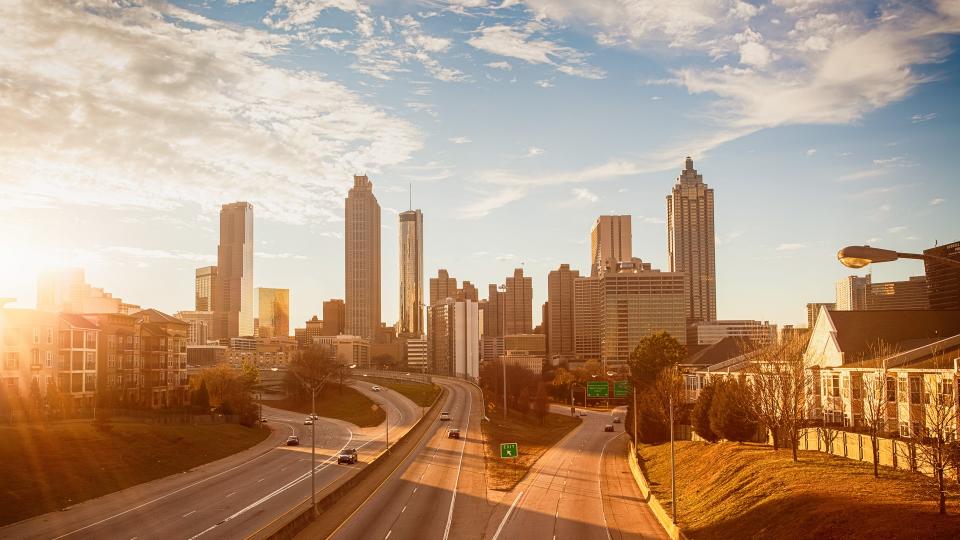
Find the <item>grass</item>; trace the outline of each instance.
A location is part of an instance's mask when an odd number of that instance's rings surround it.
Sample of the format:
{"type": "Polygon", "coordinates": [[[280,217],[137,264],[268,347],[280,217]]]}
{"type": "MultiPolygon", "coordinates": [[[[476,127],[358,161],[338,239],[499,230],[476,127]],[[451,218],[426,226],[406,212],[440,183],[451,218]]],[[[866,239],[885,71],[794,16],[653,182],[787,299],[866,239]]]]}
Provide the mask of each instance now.
{"type": "MultiPolygon", "coordinates": [[[[794,538],[960,538],[960,518],[957,500],[948,501],[948,511],[955,515],[938,516],[934,498],[918,486],[918,474],[884,468],[879,479],[873,477],[872,464],[830,456],[819,452],[800,452],[800,463],[793,463],[789,451],[774,452],[767,446],[729,443],[684,442],[677,443],[677,494],[680,525],[691,539],[794,538]]],[[[669,444],[640,447],[644,468],[658,498],[670,511],[670,459],[669,444]]]]}
{"type": "Polygon", "coordinates": [[[421,407],[430,407],[441,391],[439,386],[432,384],[410,383],[387,379],[363,378],[361,382],[367,382],[385,387],[395,391],[406,397],[421,407]]]}
{"type": "Polygon", "coordinates": [[[546,416],[542,425],[533,414],[525,416],[511,410],[505,420],[500,413],[491,417],[489,422],[481,422],[485,443],[486,467],[488,487],[495,490],[509,491],[520,482],[540,456],[573,429],[581,423],[580,418],[551,413],[546,416]],[[518,442],[519,457],[515,459],[500,459],[500,443],[518,442]]]}
{"type": "MultiPolygon", "coordinates": [[[[358,391],[345,385],[341,388],[338,384],[327,385],[322,394],[316,397],[316,414],[325,417],[339,419],[361,427],[372,427],[381,424],[385,419],[385,412],[371,400],[358,391]]],[[[311,398],[299,401],[287,398],[276,400],[264,400],[263,404],[272,407],[307,414],[311,413],[311,398]]]]}
{"type": "Polygon", "coordinates": [[[188,470],[199,465],[222,458],[253,446],[269,436],[269,430],[245,427],[233,424],[195,426],[185,425],[157,425],[114,422],[109,432],[97,431],[89,421],[50,424],[2,426],[0,433],[0,526],[33,516],[57,510],[138,484],[188,470]]]}

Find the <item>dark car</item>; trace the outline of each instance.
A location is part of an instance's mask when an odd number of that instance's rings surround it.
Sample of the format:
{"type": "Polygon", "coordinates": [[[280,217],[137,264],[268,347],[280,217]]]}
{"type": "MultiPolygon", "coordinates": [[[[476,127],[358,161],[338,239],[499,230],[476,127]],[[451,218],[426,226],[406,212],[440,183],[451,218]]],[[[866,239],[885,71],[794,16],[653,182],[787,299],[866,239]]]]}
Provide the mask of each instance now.
{"type": "Polygon", "coordinates": [[[289,446],[299,446],[300,442],[299,437],[295,435],[292,435],[287,438],[286,445],[289,446]]]}
{"type": "Polygon", "coordinates": [[[460,430],[456,428],[453,428],[448,430],[448,438],[457,439],[461,438],[460,437],[460,430]]]}
{"type": "Polygon", "coordinates": [[[342,463],[353,464],[357,463],[358,459],[358,453],[356,449],[350,448],[352,449],[345,449],[340,452],[337,457],[337,463],[340,464],[342,463]]]}
{"type": "Polygon", "coordinates": [[[607,432],[613,432],[615,431],[614,426],[613,424],[607,424],[606,426],[605,424],[604,431],[607,432]]]}

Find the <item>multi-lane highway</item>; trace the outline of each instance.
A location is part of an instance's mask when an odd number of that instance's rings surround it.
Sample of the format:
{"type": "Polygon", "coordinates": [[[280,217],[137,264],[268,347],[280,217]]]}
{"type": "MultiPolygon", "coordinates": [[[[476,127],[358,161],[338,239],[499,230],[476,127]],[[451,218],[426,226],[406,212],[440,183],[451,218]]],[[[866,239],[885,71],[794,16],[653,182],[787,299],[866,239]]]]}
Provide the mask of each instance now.
{"type": "MultiPolygon", "coordinates": [[[[303,426],[304,415],[265,407],[264,414],[273,430],[270,438],[253,449],[181,474],[157,480],[77,505],[60,512],[54,512],[0,528],[0,538],[38,538],[57,539],[110,538],[133,539],[163,538],[196,539],[241,538],[259,529],[310,496],[311,426],[303,426]],[[300,435],[301,447],[288,447],[284,445],[287,436],[294,433],[300,435]]],[[[384,449],[385,426],[362,429],[342,421],[321,418],[316,424],[317,450],[317,490],[321,489],[368,462],[384,449]],[[361,465],[336,465],[335,454],[343,447],[359,448],[361,465]]],[[[394,391],[372,392],[368,383],[357,382],[353,385],[383,406],[387,410],[391,442],[410,429],[420,417],[421,408],[394,391]]]]}

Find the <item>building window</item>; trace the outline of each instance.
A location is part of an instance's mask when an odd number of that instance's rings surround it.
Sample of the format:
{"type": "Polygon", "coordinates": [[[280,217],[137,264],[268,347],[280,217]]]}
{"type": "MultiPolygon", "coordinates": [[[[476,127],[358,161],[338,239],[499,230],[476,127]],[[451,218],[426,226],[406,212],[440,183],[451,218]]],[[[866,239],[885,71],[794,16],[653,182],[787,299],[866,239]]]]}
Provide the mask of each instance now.
{"type": "Polygon", "coordinates": [[[53,368],[53,352],[51,351],[45,351],[44,355],[45,359],[45,367],[48,368],[53,368]]]}
{"type": "Polygon", "coordinates": [[[49,344],[53,344],[54,337],[54,333],[52,328],[48,328],[47,330],[46,337],[46,343],[49,344]]]}
{"type": "Polygon", "coordinates": [[[4,360],[4,370],[15,370],[19,369],[19,352],[8,352],[4,360]]]}
{"type": "Polygon", "coordinates": [[[910,438],[910,431],[909,424],[905,422],[899,422],[899,433],[901,437],[910,438]]]}
{"type": "Polygon", "coordinates": [[[906,402],[908,398],[907,381],[906,375],[898,378],[898,401],[902,402],[906,402]]]}
{"type": "Polygon", "coordinates": [[[854,400],[860,400],[862,396],[861,390],[862,386],[862,379],[859,377],[853,377],[851,380],[851,395],[854,400]]]}
{"type": "Polygon", "coordinates": [[[840,397],[840,379],[839,375],[833,375],[831,379],[830,391],[829,395],[833,397],[840,397]]]}
{"type": "Polygon", "coordinates": [[[953,384],[953,380],[940,380],[938,384],[938,391],[940,398],[940,403],[945,405],[949,404],[953,404],[954,391],[953,384]]]}
{"type": "Polygon", "coordinates": [[[922,437],[925,435],[925,431],[921,422],[912,422],[912,429],[911,433],[913,437],[922,437]]]}
{"type": "Polygon", "coordinates": [[[910,404],[922,404],[923,402],[922,382],[921,378],[917,377],[912,377],[909,379],[910,395],[910,404]]]}
{"type": "Polygon", "coordinates": [[[41,367],[40,356],[40,351],[37,349],[31,349],[31,367],[41,367]]]}
{"type": "Polygon", "coordinates": [[[38,328],[33,328],[33,343],[35,344],[39,344],[40,342],[40,329],[38,328]]]}
{"type": "Polygon", "coordinates": [[[896,402],[897,398],[897,388],[896,379],[893,377],[887,377],[886,382],[886,398],[888,402],[896,402]]]}

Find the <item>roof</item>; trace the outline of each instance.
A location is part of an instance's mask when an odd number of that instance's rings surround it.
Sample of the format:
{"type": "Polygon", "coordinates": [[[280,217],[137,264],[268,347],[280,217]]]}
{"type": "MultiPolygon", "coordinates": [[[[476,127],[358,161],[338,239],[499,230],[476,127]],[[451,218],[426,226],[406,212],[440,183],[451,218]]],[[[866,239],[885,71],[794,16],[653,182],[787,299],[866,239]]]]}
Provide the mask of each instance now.
{"type": "Polygon", "coordinates": [[[688,365],[709,366],[720,363],[735,357],[739,356],[756,348],[756,344],[748,339],[731,336],[727,336],[716,343],[708,346],[689,356],[684,363],[688,365]]]}
{"type": "Polygon", "coordinates": [[[186,326],[189,324],[183,320],[164,313],[152,308],[148,309],[142,310],[132,314],[135,317],[146,321],[146,322],[166,324],[176,324],[186,326]]]}
{"type": "Polygon", "coordinates": [[[909,350],[943,338],[960,334],[960,310],[872,310],[850,311],[828,310],[830,318],[836,330],[836,338],[839,349],[844,353],[845,364],[857,362],[868,356],[872,347],[879,342],[884,342],[899,350],[909,350]]]}
{"type": "Polygon", "coordinates": [[[960,334],[939,340],[914,340],[926,342],[904,350],[896,352],[885,357],[868,359],[843,365],[840,369],[877,369],[881,368],[896,369],[954,369],[954,359],[960,357],[960,334]]]}
{"type": "Polygon", "coordinates": [[[70,313],[60,313],[60,319],[75,328],[92,329],[99,329],[99,325],[94,321],[87,318],[81,315],[70,313]]]}

